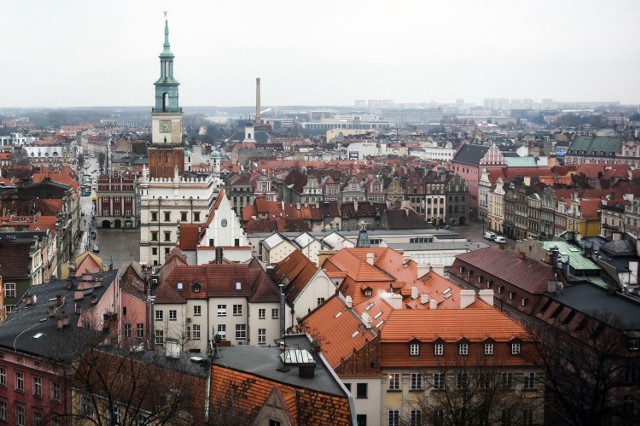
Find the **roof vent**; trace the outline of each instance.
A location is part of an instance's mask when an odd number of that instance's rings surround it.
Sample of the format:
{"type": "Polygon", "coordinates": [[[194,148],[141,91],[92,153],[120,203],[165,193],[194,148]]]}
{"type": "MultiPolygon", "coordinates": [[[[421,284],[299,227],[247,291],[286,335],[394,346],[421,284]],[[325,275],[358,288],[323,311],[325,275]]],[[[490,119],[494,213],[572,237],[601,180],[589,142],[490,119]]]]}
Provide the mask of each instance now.
{"type": "Polygon", "coordinates": [[[351,297],[352,296],[346,296],[345,301],[347,308],[350,309],[353,307],[353,301],[351,297]]]}

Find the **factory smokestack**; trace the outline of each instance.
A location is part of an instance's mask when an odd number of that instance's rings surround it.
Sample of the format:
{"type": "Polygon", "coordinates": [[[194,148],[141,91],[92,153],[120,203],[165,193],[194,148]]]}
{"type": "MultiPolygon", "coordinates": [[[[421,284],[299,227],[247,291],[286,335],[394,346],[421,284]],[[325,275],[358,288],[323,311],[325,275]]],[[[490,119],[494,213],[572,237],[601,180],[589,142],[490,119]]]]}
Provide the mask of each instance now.
{"type": "Polygon", "coordinates": [[[260,113],[261,106],[260,93],[260,78],[256,78],[256,109],[255,120],[255,124],[261,124],[260,113]]]}

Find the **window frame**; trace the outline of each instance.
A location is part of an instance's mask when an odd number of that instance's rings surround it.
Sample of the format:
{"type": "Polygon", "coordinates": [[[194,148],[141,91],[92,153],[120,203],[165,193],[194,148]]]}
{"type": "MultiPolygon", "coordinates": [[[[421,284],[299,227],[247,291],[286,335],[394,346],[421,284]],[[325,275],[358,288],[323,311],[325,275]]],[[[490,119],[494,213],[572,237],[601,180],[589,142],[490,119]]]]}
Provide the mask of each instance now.
{"type": "Polygon", "coordinates": [[[421,373],[411,373],[410,378],[410,390],[416,391],[425,389],[424,388],[424,381],[423,374],[421,373]]]}
{"type": "Polygon", "coordinates": [[[435,343],[434,346],[434,356],[443,356],[444,354],[444,344],[442,343],[435,343]]]}
{"type": "Polygon", "coordinates": [[[389,373],[388,378],[388,382],[387,391],[400,391],[401,389],[401,377],[400,373],[389,373]]]}
{"type": "Polygon", "coordinates": [[[409,355],[412,356],[419,356],[420,354],[420,347],[419,343],[411,343],[409,346],[409,355]]]}
{"type": "Polygon", "coordinates": [[[201,316],[202,314],[202,306],[200,305],[194,305],[193,308],[193,315],[196,316],[201,316]]]}
{"type": "Polygon", "coordinates": [[[14,282],[6,282],[5,284],[4,282],[5,292],[5,298],[15,298],[16,296],[16,283],[14,282]],[[8,287],[11,286],[11,288],[8,287]],[[12,292],[11,293],[11,294],[8,293],[12,292]]]}
{"type": "Polygon", "coordinates": [[[15,371],[15,391],[23,393],[24,391],[24,372],[20,371],[15,371]]]}
{"type": "Polygon", "coordinates": [[[247,338],[247,325],[245,324],[236,324],[235,326],[236,336],[236,340],[246,340],[247,338]]]}

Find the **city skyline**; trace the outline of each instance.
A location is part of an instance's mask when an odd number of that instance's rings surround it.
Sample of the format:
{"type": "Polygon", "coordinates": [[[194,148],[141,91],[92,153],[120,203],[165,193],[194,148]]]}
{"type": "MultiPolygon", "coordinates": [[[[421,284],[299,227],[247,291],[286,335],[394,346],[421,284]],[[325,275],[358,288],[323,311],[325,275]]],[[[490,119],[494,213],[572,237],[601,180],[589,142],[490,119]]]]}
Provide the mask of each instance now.
{"type": "Polygon", "coordinates": [[[262,78],[262,105],[353,105],[356,99],[393,99],[396,103],[454,102],[459,98],[481,105],[485,98],[530,98],[538,102],[545,97],[560,101],[619,101],[625,104],[640,104],[640,49],[634,41],[640,33],[633,20],[640,10],[638,2],[619,0],[614,9],[596,1],[478,2],[466,1],[389,4],[383,1],[323,2],[322,6],[286,0],[277,4],[248,1],[239,6],[195,0],[178,4],[166,1],[112,2],[97,4],[65,0],[53,3],[40,0],[6,6],[2,37],[6,42],[5,54],[9,61],[2,73],[8,83],[0,102],[0,107],[43,107],[150,106],[153,101],[153,81],[158,78],[157,58],[162,49],[164,22],[163,11],[168,11],[171,47],[175,57],[175,75],[179,83],[182,106],[249,106],[255,102],[255,77],[262,78]]]}

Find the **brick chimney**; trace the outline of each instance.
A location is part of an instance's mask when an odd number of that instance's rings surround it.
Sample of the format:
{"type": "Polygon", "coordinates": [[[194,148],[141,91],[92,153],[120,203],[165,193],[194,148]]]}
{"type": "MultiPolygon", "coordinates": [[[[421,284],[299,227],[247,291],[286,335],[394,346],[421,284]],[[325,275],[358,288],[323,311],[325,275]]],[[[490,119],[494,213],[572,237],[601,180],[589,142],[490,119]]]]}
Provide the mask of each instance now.
{"type": "Polygon", "coordinates": [[[414,286],[412,286],[411,289],[411,298],[415,300],[416,299],[420,296],[419,295],[418,288],[414,286]]]}
{"type": "Polygon", "coordinates": [[[392,293],[388,292],[384,292],[381,297],[394,309],[402,309],[402,296],[399,294],[392,293]]]}
{"type": "Polygon", "coordinates": [[[438,302],[434,299],[430,299],[429,302],[430,303],[429,308],[432,309],[437,309],[438,302]]]}
{"type": "Polygon", "coordinates": [[[373,265],[374,265],[375,259],[375,254],[373,253],[367,253],[366,257],[367,261],[368,264],[373,265]]]}

